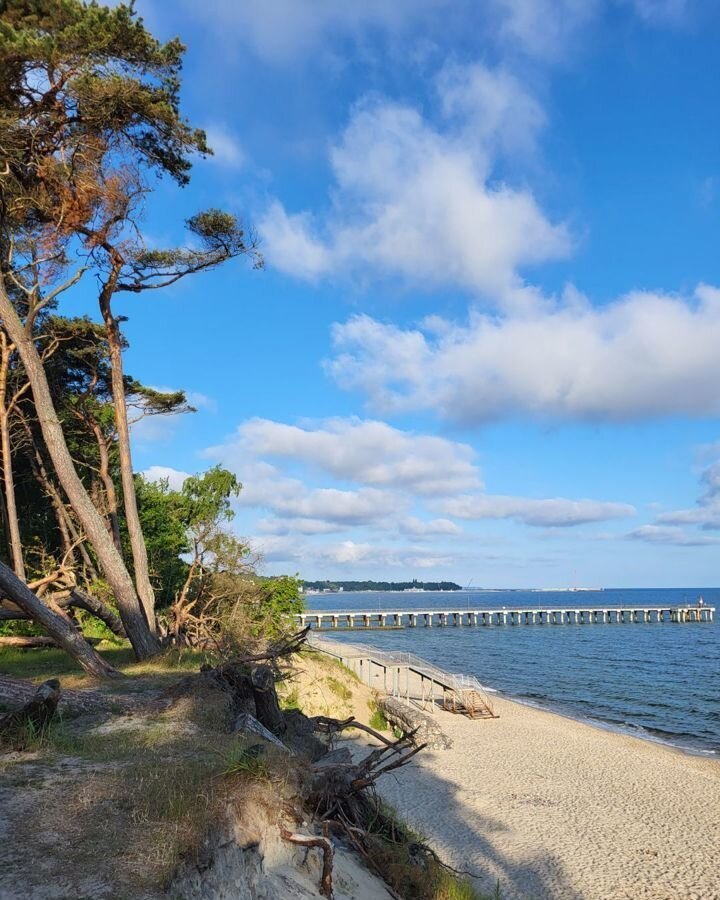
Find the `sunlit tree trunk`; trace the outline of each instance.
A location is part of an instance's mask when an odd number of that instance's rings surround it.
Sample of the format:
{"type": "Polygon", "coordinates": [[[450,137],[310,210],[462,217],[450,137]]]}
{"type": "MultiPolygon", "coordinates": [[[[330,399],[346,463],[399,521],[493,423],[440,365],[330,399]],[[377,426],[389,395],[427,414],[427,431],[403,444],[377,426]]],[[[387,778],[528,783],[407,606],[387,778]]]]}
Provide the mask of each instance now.
{"type": "Polygon", "coordinates": [[[115,597],[124,626],[138,659],[147,658],[159,652],[159,643],[149,628],[131,578],[105,526],[103,519],[94,506],[75,469],[52,399],[43,365],[31,335],[27,333],[5,288],[4,281],[0,278],[0,316],[10,339],[15,345],[25,368],[31,387],[39,421],[46,446],[61,485],[88,539],[95,550],[97,557],[115,597]]]}
{"type": "Polygon", "coordinates": [[[96,422],[91,422],[90,426],[96,439],[99,455],[99,474],[105,491],[109,529],[118,552],[122,555],[122,547],[118,515],[118,503],[116,490],[110,471],[108,443],[100,427],[96,422]]]}
{"type": "Polygon", "coordinates": [[[20,579],[26,580],[23,551],[18,518],[12,460],[7,394],[10,358],[13,348],[5,331],[0,331],[0,453],[2,460],[3,485],[6,516],[13,569],[20,579]]]}
{"type": "Polygon", "coordinates": [[[147,551],[138,512],[133,470],[122,356],[122,340],[117,321],[113,315],[111,307],[111,299],[114,288],[112,275],[100,294],[100,307],[106,329],[111,367],[111,377],[116,428],[118,437],[118,447],[124,510],[132,554],[135,583],[150,629],[154,632],[156,627],[154,591],[150,581],[147,551]]]}

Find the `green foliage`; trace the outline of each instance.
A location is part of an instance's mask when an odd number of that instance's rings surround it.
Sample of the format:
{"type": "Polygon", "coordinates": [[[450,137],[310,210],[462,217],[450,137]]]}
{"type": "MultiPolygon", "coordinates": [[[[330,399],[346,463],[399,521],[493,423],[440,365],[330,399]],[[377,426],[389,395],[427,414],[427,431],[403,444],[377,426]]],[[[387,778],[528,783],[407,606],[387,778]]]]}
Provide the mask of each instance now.
{"type": "Polygon", "coordinates": [[[187,527],[199,533],[216,526],[223,521],[230,521],[234,515],[230,499],[239,495],[242,486],[231,472],[217,465],[204,473],[187,478],[183,484],[181,492],[186,501],[187,527]]]}
{"type": "Polygon", "coordinates": [[[139,515],[147,549],[149,567],[159,607],[168,606],[174,600],[186,577],[188,565],[182,557],[191,550],[187,529],[188,509],[187,500],[180,492],[170,489],[167,478],[158,482],[151,482],[138,475],[135,480],[139,515]]]}
{"type": "Polygon", "coordinates": [[[280,576],[261,579],[261,583],[263,588],[260,603],[262,615],[279,620],[302,613],[304,607],[304,603],[300,589],[300,582],[297,576],[280,576]]]}
{"type": "Polygon", "coordinates": [[[370,710],[371,714],[369,722],[369,726],[379,731],[387,731],[390,727],[385,715],[379,707],[376,701],[368,701],[368,706],[370,710]]]}

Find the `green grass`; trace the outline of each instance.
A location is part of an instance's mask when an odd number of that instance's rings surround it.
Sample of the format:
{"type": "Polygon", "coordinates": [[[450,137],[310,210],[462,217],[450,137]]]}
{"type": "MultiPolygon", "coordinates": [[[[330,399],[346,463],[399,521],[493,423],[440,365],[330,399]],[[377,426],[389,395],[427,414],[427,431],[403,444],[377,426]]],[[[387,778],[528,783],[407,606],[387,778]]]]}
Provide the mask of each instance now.
{"type": "Polygon", "coordinates": [[[283,710],[300,709],[299,694],[298,689],[296,687],[285,696],[280,699],[280,703],[283,710]]]}
{"type": "Polygon", "coordinates": [[[261,748],[257,745],[249,746],[238,744],[228,749],[223,758],[223,774],[227,776],[234,776],[241,775],[255,779],[260,779],[264,780],[270,778],[270,771],[265,761],[260,754],[261,748]]]}
{"type": "Polygon", "coordinates": [[[337,679],[331,676],[327,676],[325,681],[332,692],[342,700],[345,701],[350,701],[353,695],[351,690],[347,686],[337,679]]]}
{"type": "MultiPolygon", "coordinates": [[[[59,678],[73,677],[90,680],[79,665],[61,648],[20,649],[5,648],[0,651],[0,673],[28,680],[39,681],[54,677],[59,678]]],[[[152,675],[161,676],[168,673],[196,672],[208,656],[200,651],[184,651],[170,650],[146,662],[137,663],[133,652],[127,641],[122,644],[104,642],[96,648],[102,657],[129,677],[152,675]]],[[[121,692],[129,688],[129,680],[122,679],[114,683],[111,688],[121,692]]]]}
{"type": "Polygon", "coordinates": [[[492,897],[479,891],[472,883],[471,879],[444,867],[431,855],[425,855],[421,864],[418,859],[419,845],[427,843],[425,838],[399,818],[395,810],[383,801],[377,806],[377,818],[367,824],[368,831],[374,838],[372,845],[372,856],[387,883],[402,896],[419,900],[501,900],[499,882],[492,897]]]}
{"type": "Polygon", "coordinates": [[[389,730],[389,724],[384,714],[378,705],[376,701],[368,701],[368,707],[371,713],[369,723],[370,727],[379,731],[385,731],[389,730]]]}

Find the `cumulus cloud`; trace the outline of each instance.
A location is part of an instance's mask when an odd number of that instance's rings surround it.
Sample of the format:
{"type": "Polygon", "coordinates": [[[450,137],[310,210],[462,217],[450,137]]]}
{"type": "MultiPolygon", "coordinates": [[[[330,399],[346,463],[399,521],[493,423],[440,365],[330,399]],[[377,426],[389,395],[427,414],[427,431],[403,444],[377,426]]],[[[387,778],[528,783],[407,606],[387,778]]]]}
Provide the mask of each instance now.
{"type": "Polygon", "coordinates": [[[302,564],[305,568],[310,567],[315,571],[322,571],[328,568],[339,571],[359,565],[389,568],[404,572],[420,569],[446,569],[454,564],[458,558],[457,554],[428,552],[427,548],[410,544],[399,547],[389,547],[375,541],[355,541],[351,539],[328,543],[299,543],[296,537],[259,537],[256,542],[265,561],[286,564],[302,564]]]}
{"type": "Polygon", "coordinates": [[[529,93],[517,77],[505,68],[492,69],[481,63],[477,62],[469,65],[448,64],[440,71],[437,81],[437,89],[444,117],[475,143],[495,152],[527,153],[535,149],[538,134],[546,123],[546,115],[538,100],[529,93]]]}
{"type": "Polygon", "coordinates": [[[506,496],[480,495],[467,495],[440,501],[437,505],[440,510],[457,518],[472,520],[491,519],[512,519],[535,527],[567,527],[608,520],[626,518],[636,514],[635,508],[630,504],[589,500],[574,500],[563,498],[541,499],[506,496]]]}
{"type": "Polygon", "coordinates": [[[720,461],[716,461],[705,469],[701,476],[701,484],[705,487],[698,501],[696,507],[663,513],[657,517],[657,521],[663,525],[671,526],[694,525],[699,526],[705,530],[713,530],[720,529],[720,461]]]}
{"type": "Polygon", "coordinates": [[[399,533],[421,537],[450,536],[457,536],[463,533],[461,528],[454,522],[449,519],[443,518],[438,518],[430,520],[425,520],[410,516],[401,520],[398,525],[399,533]]]}
{"type": "Polygon", "coordinates": [[[159,465],[155,465],[149,467],[141,473],[146,481],[157,482],[167,480],[169,487],[173,490],[180,490],[186,479],[190,477],[189,473],[166,466],[159,465]]]}
{"type": "Polygon", "coordinates": [[[366,485],[404,488],[420,494],[441,494],[481,487],[481,481],[474,460],[475,453],[469,445],[430,435],[417,435],[394,428],[384,422],[351,418],[325,420],[319,427],[301,427],[265,419],[252,419],[239,427],[236,439],[246,451],[261,457],[280,458],[307,463],[339,479],[349,480],[366,485]]]}
{"type": "Polygon", "coordinates": [[[487,293],[507,306],[527,302],[519,269],[526,265],[564,257],[572,245],[566,228],[547,219],[530,191],[492,180],[493,157],[498,146],[526,145],[541,124],[542,112],[511,76],[476,66],[446,69],[440,79],[439,90],[447,119],[442,127],[434,127],[412,107],[377,98],[365,100],[355,108],[347,128],[331,150],[330,159],[335,181],[332,207],[324,218],[304,212],[291,214],[275,201],[258,224],[268,261],[284,271],[304,279],[355,271],[400,277],[412,283],[427,285],[449,284],[487,293]]]}
{"type": "Polygon", "coordinates": [[[441,416],[468,425],[521,414],[545,418],[620,421],[676,415],[703,416],[720,414],[720,290],[701,284],[690,298],[637,291],[603,307],[594,307],[574,292],[554,307],[520,315],[491,316],[473,312],[465,325],[432,319],[415,328],[402,328],[361,315],[333,328],[335,355],[326,366],[341,387],[364,391],[372,408],[385,412],[431,409],[441,416]]]}

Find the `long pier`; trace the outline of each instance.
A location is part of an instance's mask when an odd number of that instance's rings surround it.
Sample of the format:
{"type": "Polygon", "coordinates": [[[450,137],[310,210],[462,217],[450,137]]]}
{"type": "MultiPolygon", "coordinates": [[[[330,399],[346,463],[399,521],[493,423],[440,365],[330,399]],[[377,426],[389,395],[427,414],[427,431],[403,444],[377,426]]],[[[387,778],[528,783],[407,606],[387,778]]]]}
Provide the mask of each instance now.
{"type": "Polygon", "coordinates": [[[419,609],[307,611],[296,616],[300,627],[310,626],[319,629],[391,628],[449,626],[544,625],[579,624],[665,623],[713,622],[715,607],[693,605],[689,606],[623,607],[505,608],[497,609],[419,609]]]}

